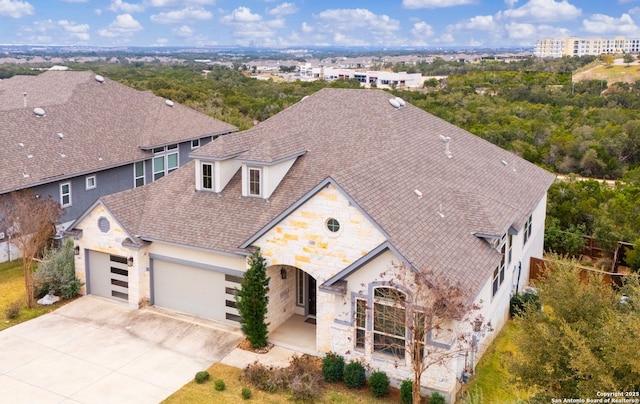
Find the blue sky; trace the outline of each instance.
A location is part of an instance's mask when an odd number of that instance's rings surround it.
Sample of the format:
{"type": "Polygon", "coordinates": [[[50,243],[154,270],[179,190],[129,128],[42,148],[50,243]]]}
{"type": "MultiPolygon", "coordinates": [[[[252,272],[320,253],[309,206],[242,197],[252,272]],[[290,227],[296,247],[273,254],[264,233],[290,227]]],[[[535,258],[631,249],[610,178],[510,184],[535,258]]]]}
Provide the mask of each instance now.
{"type": "Polygon", "coordinates": [[[640,0],[350,0],[251,0],[75,0],[0,0],[0,44],[131,46],[170,46],[249,45],[269,47],[342,46],[532,46],[537,38],[568,36],[611,38],[615,36],[640,37],[640,0]]]}

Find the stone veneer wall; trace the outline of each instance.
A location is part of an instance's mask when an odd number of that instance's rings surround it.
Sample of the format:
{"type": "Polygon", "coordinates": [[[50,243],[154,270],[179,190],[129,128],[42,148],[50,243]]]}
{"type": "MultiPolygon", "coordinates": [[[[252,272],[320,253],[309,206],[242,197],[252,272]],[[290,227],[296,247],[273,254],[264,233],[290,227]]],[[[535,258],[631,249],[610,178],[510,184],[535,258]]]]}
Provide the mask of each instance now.
{"type": "MultiPolygon", "coordinates": [[[[254,245],[259,246],[269,265],[291,265],[301,269],[316,279],[318,286],[385,241],[384,235],[366,217],[358,208],[352,205],[347,197],[333,185],[329,184],[255,242],[254,245]],[[329,218],[336,218],[340,224],[340,230],[335,233],[330,232],[325,225],[329,218]]],[[[320,292],[317,295],[317,318],[316,351],[325,352],[330,351],[333,337],[330,330],[336,316],[335,309],[334,295],[320,292]]],[[[268,320],[274,324],[287,319],[293,312],[270,312],[268,320]]],[[[272,290],[271,299],[278,299],[282,290],[272,290]]],[[[295,295],[295,288],[289,293],[295,295]]],[[[291,278],[296,278],[293,272],[291,278]]]]}

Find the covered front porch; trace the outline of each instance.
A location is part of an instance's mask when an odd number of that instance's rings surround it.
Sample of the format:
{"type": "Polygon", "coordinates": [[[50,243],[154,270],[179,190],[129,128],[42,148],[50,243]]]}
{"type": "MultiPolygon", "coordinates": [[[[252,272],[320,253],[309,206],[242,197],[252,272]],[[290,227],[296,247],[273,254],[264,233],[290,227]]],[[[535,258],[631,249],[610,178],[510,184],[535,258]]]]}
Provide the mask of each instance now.
{"type": "Polygon", "coordinates": [[[275,345],[299,352],[313,355],[317,355],[316,344],[316,327],[314,319],[309,317],[305,320],[305,316],[297,314],[293,315],[268,335],[268,340],[275,345]]]}

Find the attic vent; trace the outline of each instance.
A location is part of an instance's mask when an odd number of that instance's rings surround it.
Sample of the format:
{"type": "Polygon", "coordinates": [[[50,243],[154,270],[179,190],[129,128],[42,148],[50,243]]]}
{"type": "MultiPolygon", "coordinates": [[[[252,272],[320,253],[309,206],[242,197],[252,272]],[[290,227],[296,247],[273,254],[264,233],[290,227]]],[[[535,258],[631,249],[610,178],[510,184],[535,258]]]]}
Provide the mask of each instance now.
{"type": "Polygon", "coordinates": [[[172,107],[174,106],[174,102],[170,100],[166,100],[165,103],[167,106],[172,107]]]}
{"type": "Polygon", "coordinates": [[[397,100],[396,98],[391,98],[390,100],[389,98],[389,103],[395,108],[397,109],[400,108],[400,104],[397,100]]]}
{"type": "Polygon", "coordinates": [[[102,217],[99,217],[97,222],[99,230],[103,233],[107,233],[110,229],[110,222],[106,217],[100,216],[102,217]]]}
{"type": "Polygon", "coordinates": [[[400,107],[402,107],[406,106],[406,105],[405,101],[401,98],[399,97],[397,97],[395,98],[398,103],[399,103],[400,107]]]}
{"type": "Polygon", "coordinates": [[[61,158],[65,158],[66,156],[67,155],[63,152],[61,152],[59,153],[61,158]]]}
{"type": "Polygon", "coordinates": [[[22,148],[20,149],[24,148],[25,144],[24,146],[24,143],[20,142],[21,143],[18,143],[19,148],[22,148]]]}
{"type": "Polygon", "coordinates": [[[441,142],[442,141],[445,145],[445,154],[448,158],[452,158],[452,154],[449,148],[449,144],[451,140],[451,137],[440,135],[441,142]]]}
{"type": "Polygon", "coordinates": [[[24,171],[23,174],[23,178],[29,178],[29,174],[24,171]]]}
{"type": "Polygon", "coordinates": [[[40,117],[45,116],[45,112],[44,109],[40,108],[34,108],[34,110],[33,111],[36,116],[40,117]]]}
{"type": "Polygon", "coordinates": [[[57,136],[61,141],[64,137],[64,134],[62,133],[57,133],[56,137],[57,136]]]}
{"type": "Polygon", "coordinates": [[[105,80],[103,76],[99,75],[97,75],[96,74],[95,79],[98,83],[104,83],[105,80]]]}

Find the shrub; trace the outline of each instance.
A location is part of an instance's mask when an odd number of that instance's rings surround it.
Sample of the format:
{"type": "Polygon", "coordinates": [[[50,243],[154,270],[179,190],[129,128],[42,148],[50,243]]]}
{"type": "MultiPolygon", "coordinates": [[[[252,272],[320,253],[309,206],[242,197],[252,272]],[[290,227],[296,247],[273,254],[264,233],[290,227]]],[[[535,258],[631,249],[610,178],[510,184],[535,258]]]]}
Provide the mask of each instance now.
{"type": "Polygon", "coordinates": [[[521,316],[530,304],[538,310],[541,308],[541,304],[539,300],[539,297],[536,293],[526,292],[523,294],[516,294],[511,298],[510,305],[510,313],[511,317],[521,316]]]}
{"type": "Polygon", "coordinates": [[[210,376],[209,372],[207,371],[200,371],[196,373],[195,378],[196,383],[201,384],[209,380],[210,376]]]}
{"type": "Polygon", "coordinates": [[[446,404],[446,402],[445,397],[440,394],[437,392],[433,392],[430,398],[429,403],[432,404],[446,404]]]}
{"type": "Polygon", "coordinates": [[[218,379],[214,381],[214,387],[216,391],[224,391],[226,387],[226,386],[223,380],[219,379],[218,379]]]}
{"type": "Polygon", "coordinates": [[[384,371],[373,371],[369,379],[369,383],[370,389],[372,393],[375,397],[381,397],[385,396],[388,392],[390,384],[389,379],[387,375],[384,371]]]}
{"type": "Polygon", "coordinates": [[[265,366],[256,361],[246,366],[244,370],[241,379],[251,384],[257,388],[264,391],[268,390],[270,375],[273,369],[265,366]]]}
{"type": "Polygon", "coordinates": [[[266,347],[267,343],[268,325],[265,321],[269,299],[269,285],[270,279],[266,275],[266,260],[262,257],[259,248],[254,251],[249,259],[250,267],[244,274],[241,285],[241,289],[237,291],[236,300],[236,306],[241,316],[241,328],[252,348],[256,349],[266,347]]]}
{"type": "Polygon", "coordinates": [[[352,361],[344,367],[344,372],[343,379],[348,388],[359,388],[363,386],[366,380],[365,369],[361,362],[356,361],[352,361]]]}
{"type": "Polygon", "coordinates": [[[332,383],[333,382],[337,382],[343,380],[343,375],[345,366],[344,359],[342,356],[332,352],[328,352],[322,361],[322,371],[325,381],[332,383]]]}
{"type": "Polygon", "coordinates": [[[22,300],[16,300],[8,305],[5,310],[5,314],[7,319],[16,319],[20,314],[21,309],[23,304],[22,300]]]}
{"type": "Polygon", "coordinates": [[[412,391],[412,381],[410,380],[404,380],[401,384],[400,390],[401,402],[404,404],[412,404],[413,402],[412,391]]]}
{"type": "Polygon", "coordinates": [[[315,372],[291,373],[291,378],[289,384],[289,389],[293,396],[294,400],[300,400],[304,402],[313,401],[319,398],[322,392],[322,374],[316,370],[315,372]]]}
{"type": "Polygon", "coordinates": [[[74,241],[70,239],[65,242],[60,250],[51,249],[46,251],[42,261],[38,266],[33,276],[34,284],[34,288],[37,296],[41,297],[49,293],[60,295],[64,299],[69,299],[78,295],[83,284],[75,275],[74,258],[74,241]]]}
{"type": "Polygon", "coordinates": [[[247,388],[243,388],[241,391],[241,396],[242,394],[243,399],[248,400],[251,396],[251,390],[247,388]]]}

